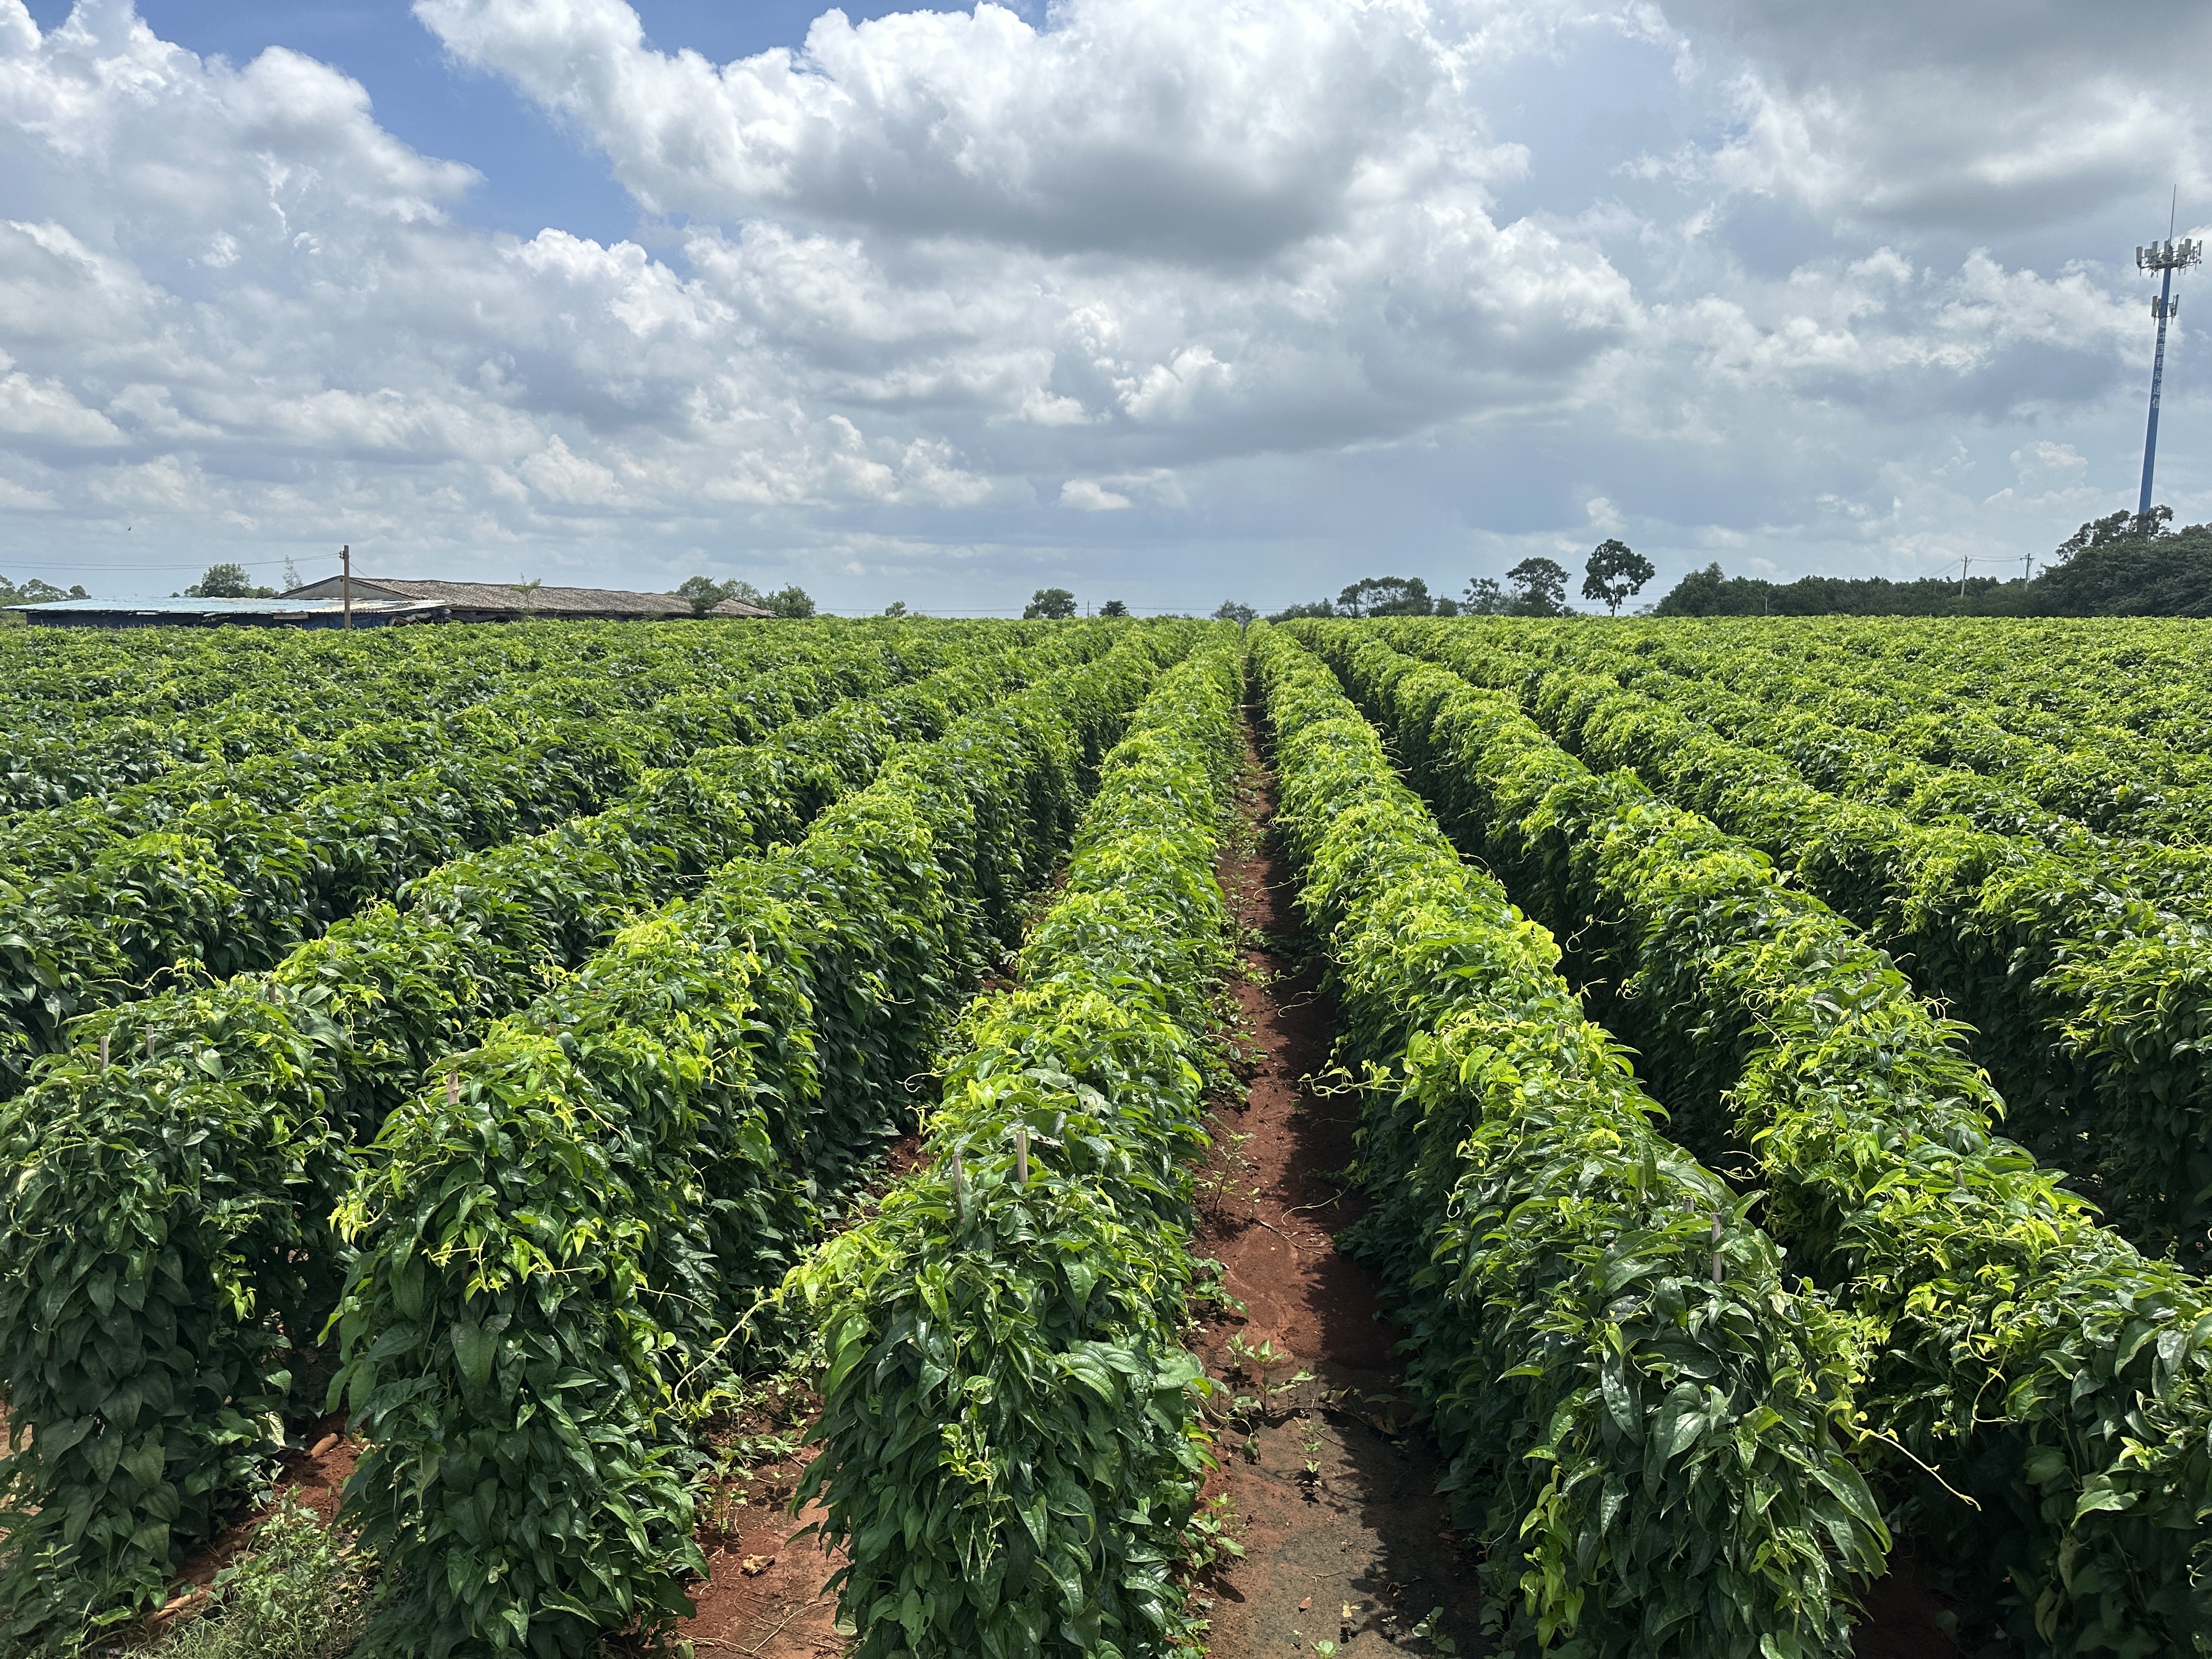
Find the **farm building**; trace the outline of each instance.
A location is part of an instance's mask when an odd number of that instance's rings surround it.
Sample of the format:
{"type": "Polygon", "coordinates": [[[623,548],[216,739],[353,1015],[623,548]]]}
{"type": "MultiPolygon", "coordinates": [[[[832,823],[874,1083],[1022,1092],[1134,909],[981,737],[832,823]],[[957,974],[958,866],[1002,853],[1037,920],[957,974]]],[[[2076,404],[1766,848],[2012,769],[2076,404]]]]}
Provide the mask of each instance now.
{"type": "MultiPolygon", "coordinates": [[[[275,599],[168,598],[70,599],[25,603],[5,607],[37,625],[88,628],[199,627],[228,625],[340,628],[344,625],[344,607],[341,600],[302,599],[298,592],[275,599]]],[[[356,592],[352,625],[357,629],[448,620],[447,608],[434,601],[380,598],[366,601],[356,592]]]]}
{"type": "MultiPolygon", "coordinates": [[[[506,622],[532,618],[647,620],[688,617],[693,614],[689,600],[676,594],[542,586],[528,589],[499,584],[404,579],[373,579],[357,575],[351,578],[352,626],[361,628],[432,622],[506,622]]],[[[111,628],[242,625],[334,628],[344,625],[344,578],[332,576],[268,599],[169,598],[54,600],[5,606],[40,625],[111,628]]],[[[720,618],[769,617],[773,612],[732,599],[720,603],[707,614],[720,618]]]]}
{"type": "MultiPolygon", "coordinates": [[[[511,621],[530,617],[580,619],[629,620],[686,617],[692,614],[690,601],[676,594],[544,586],[528,589],[502,584],[373,577],[352,576],[351,589],[357,611],[363,599],[434,604],[446,608],[455,622],[511,621]]],[[[332,576],[311,583],[284,596],[289,600],[342,599],[343,577],[332,576]]],[[[708,614],[720,617],[768,617],[774,613],[732,599],[718,605],[708,614]]]]}

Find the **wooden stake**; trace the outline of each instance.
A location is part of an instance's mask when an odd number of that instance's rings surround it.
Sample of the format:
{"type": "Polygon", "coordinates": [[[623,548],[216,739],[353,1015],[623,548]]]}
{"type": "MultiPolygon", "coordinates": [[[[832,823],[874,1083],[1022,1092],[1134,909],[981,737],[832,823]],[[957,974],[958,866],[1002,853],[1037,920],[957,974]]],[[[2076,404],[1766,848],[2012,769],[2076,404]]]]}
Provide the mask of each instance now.
{"type": "Polygon", "coordinates": [[[154,1035],[149,1029],[144,1035],[144,1049],[145,1058],[150,1061],[154,1054],[154,1035]]]}
{"type": "Polygon", "coordinates": [[[449,1107],[458,1106],[460,1097],[460,1088],[457,1073],[449,1071],[446,1075],[447,1103],[449,1107]]]}
{"type": "Polygon", "coordinates": [[[1723,1222],[1719,1213],[1715,1213],[1711,1224],[1711,1241],[1715,1247],[1711,1259],[1711,1277],[1714,1283],[1719,1285],[1723,1280],[1723,1266],[1722,1255],[1718,1248],[1723,1237],[1723,1222]]]}
{"type": "Polygon", "coordinates": [[[1026,1126],[1018,1126],[1016,1130],[1016,1169],[1018,1187],[1026,1188],[1029,1179],[1028,1139],[1026,1126]]]}
{"type": "Polygon", "coordinates": [[[100,1067],[103,1072],[109,1067],[110,1060],[110,1048],[112,1034],[104,1032],[100,1036],[99,1047],[100,1067]]]}
{"type": "Polygon", "coordinates": [[[964,1204],[964,1173],[960,1150],[956,1147],[952,1153],[951,1164],[951,1179],[956,1204],[964,1204]]]}

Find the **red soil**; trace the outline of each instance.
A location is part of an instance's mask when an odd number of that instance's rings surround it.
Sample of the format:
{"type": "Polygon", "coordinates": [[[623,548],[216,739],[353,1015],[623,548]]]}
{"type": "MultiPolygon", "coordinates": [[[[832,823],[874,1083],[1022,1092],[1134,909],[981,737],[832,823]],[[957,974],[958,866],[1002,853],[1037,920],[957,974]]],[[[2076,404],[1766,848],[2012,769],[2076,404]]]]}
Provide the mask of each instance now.
{"type": "MultiPolygon", "coordinates": [[[[1379,1318],[1376,1276],[1335,1249],[1335,1238],[1363,1212],[1360,1198],[1330,1178],[1352,1160],[1357,1098],[1313,1086],[1328,1067],[1335,1022],[1294,901],[1294,875],[1266,833],[1273,784],[1255,750],[1247,778],[1247,802],[1262,832],[1258,845],[1224,859],[1218,872],[1239,925],[1245,975],[1234,989],[1255,1053],[1248,1102],[1216,1111],[1213,1152],[1205,1171],[1199,1250],[1224,1262],[1227,1290],[1246,1304],[1247,1316],[1209,1324],[1199,1345],[1212,1375],[1231,1375],[1233,1337],[1255,1348],[1265,1340],[1289,1356],[1274,1377],[1309,1370],[1316,1379],[1281,1396],[1289,1408],[1252,1436],[1259,1462],[1247,1462],[1236,1431],[1224,1432],[1204,1499],[1226,1493],[1241,1522],[1246,1557],[1211,1577],[1210,1650],[1218,1659],[1313,1652],[1316,1642],[1334,1641],[1345,1659],[1434,1650],[1408,1632],[1432,1610],[1462,1655],[1488,1650],[1478,1635],[1477,1556],[1433,1492],[1442,1461],[1400,1390],[1390,1328],[1379,1318]]],[[[1863,1588],[1867,1617],[1853,1635],[1856,1659],[1961,1659],[1961,1650],[1943,1631],[1944,1605],[1921,1583],[1910,1555],[1900,1550],[1888,1575],[1863,1588]]],[[[2001,1644],[1975,1647],[1972,1659],[2002,1659],[2001,1644]]],[[[1259,1391],[1250,1375],[1233,1378],[1242,1393],[1259,1391]]]]}
{"type": "Polygon", "coordinates": [[[823,1510],[811,1504],[795,1519],[785,1508],[805,1462],[805,1455],[786,1462],[757,1466],[752,1472],[751,1502],[721,1509],[709,1520],[715,1534],[701,1540],[708,1559],[709,1577],[690,1588],[698,1612],[678,1626],[678,1636],[691,1642],[701,1655],[734,1653],[744,1659],[808,1659],[843,1652],[848,1639],[835,1630],[836,1598],[822,1588],[844,1557],[825,1557],[819,1542],[805,1530],[823,1519],[823,1510]]]}
{"type": "MultiPolygon", "coordinates": [[[[274,1486],[279,1498],[294,1498],[326,1525],[334,1522],[343,1486],[354,1472],[359,1449],[356,1443],[343,1434],[343,1413],[325,1416],[308,1438],[306,1449],[288,1454],[274,1486]]],[[[188,1553],[176,1577],[169,1601],[149,1618],[149,1631],[160,1633],[197,1600],[218,1574],[249,1547],[254,1530],[270,1511],[265,1506],[246,1514],[204,1546],[188,1553]]]]}
{"type": "MultiPolygon", "coordinates": [[[[1285,1355],[1267,1374],[1278,1385],[1302,1369],[1315,1379],[1283,1390],[1249,1436],[1225,1428],[1200,1501],[1229,1498],[1246,1555],[1207,1577],[1208,1649],[1218,1659],[1310,1652],[1327,1640],[1346,1659],[1434,1650],[1411,1631],[1430,1615],[1462,1654],[1481,1653],[1475,1555],[1432,1491],[1443,1464],[1402,1391],[1372,1273],[1337,1251],[1334,1239],[1363,1213],[1358,1194],[1331,1178],[1352,1160],[1357,1098],[1313,1086],[1328,1066],[1335,1019],[1294,902],[1294,876],[1266,833],[1273,783],[1255,750],[1244,784],[1261,834],[1257,845],[1232,850],[1217,870],[1239,928],[1243,975],[1233,987],[1252,1052],[1249,1097],[1214,1114],[1214,1148],[1202,1173],[1198,1253],[1218,1259],[1246,1315],[1210,1322],[1196,1344],[1210,1373],[1249,1395],[1261,1391],[1258,1375],[1237,1371],[1232,1339],[1285,1355]]],[[[700,1540],[709,1576],[690,1587],[698,1612],[678,1628],[702,1655],[752,1659],[819,1659],[847,1650],[824,1582],[842,1562],[812,1537],[818,1506],[793,1516],[787,1507],[809,1453],[750,1467],[744,1485],[702,1506],[700,1540]]],[[[1856,1659],[1962,1659],[1937,1622],[1945,1610],[1901,1554],[1887,1577],[1865,1588],[1869,1618],[1855,1634],[1856,1659]]],[[[278,1481],[328,1522],[356,1458],[334,1415],[278,1481]]],[[[176,1596],[152,1621],[161,1626],[248,1543],[257,1513],[186,1559],[176,1596]]],[[[916,1162],[919,1143],[910,1137],[891,1152],[890,1179],[916,1162]]],[[[2002,1659],[2002,1644],[1976,1649],[1971,1659],[2002,1659]]]]}
{"type": "MultiPolygon", "coordinates": [[[[850,1639],[836,1630],[836,1598],[823,1587],[847,1559],[842,1551],[826,1553],[812,1529],[826,1517],[819,1504],[808,1504],[795,1517],[787,1507],[813,1449],[803,1446],[794,1456],[749,1464],[742,1481],[718,1488],[712,1499],[702,1502],[698,1542],[708,1560],[708,1576],[688,1588],[697,1611],[678,1625],[677,1633],[702,1656],[734,1653],[741,1659],[813,1659],[845,1651],[850,1639]]],[[[874,1189],[878,1194],[921,1163],[921,1139],[908,1134],[890,1148],[874,1189]]],[[[732,1427],[734,1433],[803,1437],[813,1426],[811,1409],[792,1425],[754,1416],[732,1427]]]]}
{"type": "MultiPolygon", "coordinates": [[[[1328,1067],[1334,1012],[1319,992],[1319,964],[1293,942],[1302,932],[1289,867],[1266,842],[1226,856],[1218,871],[1239,927],[1244,975],[1234,988],[1254,1053],[1248,1100],[1216,1111],[1213,1152],[1203,1176],[1199,1251],[1224,1263],[1226,1289],[1246,1304],[1246,1316],[1212,1322],[1199,1340],[1208,1370],[1249,1395],[1260,1391],[1251,1367],[1236,1376],[1232,1340],[1255,1349],[1266,1341],[1288,1358],[1269,1370],[1277,1382],[1304,1370],[1316,1380],[1288,1389],[1249,1439],[1258,1461],[1247,1461],[1243,1434],[1225,1431],[1202,1500],[1229,1497],[1247,1554],[1208,1580],[1211,1651],[1223,1659],[1313,1650],[1316,1642],[1334,1641],[1346,1657],[1428,1649],[1409,1632],[1440,1607],[1437,1626],[1466,1653],[1478,1652],[1475,1563],[1432,1490],[1441,1466],[1402,1397],[1389,1328],[1378,1318],[1376,1276],[1336,1250],[1334,1238],[1362,1212],[1359,1198],[1329,1177],[1352,1160],[1356,1098],[1319,1092],[1305,1081],[1328,1067]]],[[[1272,801],[1255,757],[1244,803],[1264,824],[1272,801]]]]}

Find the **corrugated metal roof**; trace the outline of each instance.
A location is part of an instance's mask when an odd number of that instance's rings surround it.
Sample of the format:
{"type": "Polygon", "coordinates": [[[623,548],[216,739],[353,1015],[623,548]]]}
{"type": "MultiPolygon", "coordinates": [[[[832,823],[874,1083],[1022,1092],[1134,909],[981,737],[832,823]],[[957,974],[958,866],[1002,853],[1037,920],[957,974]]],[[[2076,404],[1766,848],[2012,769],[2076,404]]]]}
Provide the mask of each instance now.
{"type": "MultiPolygon", "coordinates": [[[[647,594],[619,590],[544,586],[527,590],[511,585],[432,580],[368,577],[356,574],[350,580],[357,602],[366,593],[384,593],[397,598],[433,601],[459,609],[532,613],[537,615],[587,614],[598,616],[678,617],[691,615],[690,600],[672,593],[647,594]]],[[[341,594],[343,577],[327,577],[295,591],[300,597],[333,598],[341,594]]],[[[771,617],[773,612],[728,599],[708,614],[727,617],[771,617]]]]}
{"type": "MultiPolygon", "coordinates": [[[[343,614],[343,601],[305,600],[288,596],[270,599],[228,599],[166,597],[141,599],[92,599],[21,603],[3,607],[7,610],[52,613],[210,616],[311,616],[343,614]]],[[[367,601],[356,598],[354,606],[356,614],[368,610],[381,614],[436,608],[416,601],[404,599],[367,601]]]]}

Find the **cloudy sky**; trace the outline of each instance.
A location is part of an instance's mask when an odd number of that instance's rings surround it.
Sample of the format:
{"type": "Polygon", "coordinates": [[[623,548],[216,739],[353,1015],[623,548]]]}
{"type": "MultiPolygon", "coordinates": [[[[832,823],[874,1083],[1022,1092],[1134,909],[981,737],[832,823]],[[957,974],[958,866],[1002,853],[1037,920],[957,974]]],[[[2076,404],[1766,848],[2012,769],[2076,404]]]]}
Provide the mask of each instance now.
{"type": "MultiPolygon", "coordinates": [[[[216,557],[321,576],[346,542],[366,572],[663,587],[696,572],[805,586],[831,608],[988,611],[1050,583],[1148,610],[1284,605],[1371,574],[1419,575],[1443,592],[1541,552],[1571,565],[1617,534],[1675,576],[1714,560],[1741,574],[2014,572],[2085,519],[2134,504],[2153,331],[2133,246],[2163,231],[2176,184],[2184,233],[2212,223],[2212,127],[2194,94],[2212,53],[2212,6],[2175,0],[1869,0],[1838,8],[1783,0],[1073,0],[933,12],[728,0],[0,0],[0,572],[121,594],[171,591],[216,557]]],[[[2170,349],[2159,493],[2185,522],[2212,518],[2212,356],[2189,325],[2212,291],[2198,275],[2170,349]]]]}

